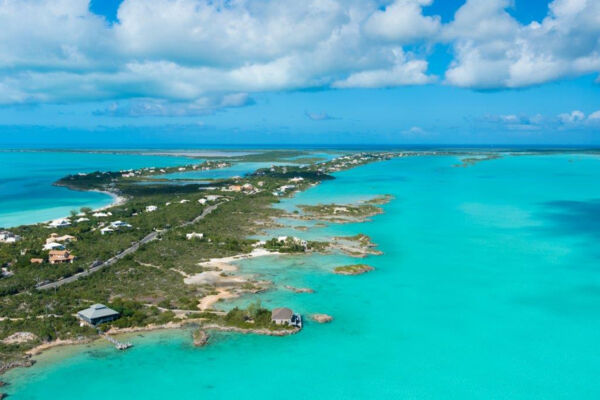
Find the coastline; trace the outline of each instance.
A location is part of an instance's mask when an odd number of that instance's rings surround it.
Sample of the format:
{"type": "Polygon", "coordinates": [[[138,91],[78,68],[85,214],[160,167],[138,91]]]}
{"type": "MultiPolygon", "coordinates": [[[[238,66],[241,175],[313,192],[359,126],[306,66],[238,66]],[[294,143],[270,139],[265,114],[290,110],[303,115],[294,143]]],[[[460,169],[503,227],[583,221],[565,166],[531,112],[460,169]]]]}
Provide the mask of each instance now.
{"type": "MultiPolygon", "coordinates": [[[[199,265],[213,267],[223,273],[238,271],[238,267],[232,264],[233,262],[262,256],[288,254],[256,247],[249,253],[243,253],[225,257],[212,258],[198,263],[199,265]]],[[[186,325],[206,322],[206,319],[187,318],[159,325],[152,324],[148,325],[118,329],[111,328],[106,334],[119,336],[138,332],[146,332],[169,329],[181,329],[186,325]]],[[[209,324],[201,327],[208,330],[215,330],[247,334],[251,333],[272,336],[284,336],[297,333],[299,329],[289,330],[240,328],[233,326],[227,326],[216,324],[209,324]]],[[[213,294],[201,298],[198,307],[199,311],[210,310],[212,306],[221,300],[235,298],[247,293],[255,293],[265,288],[253,289],[239,292],[235,289],[226,288],[218,290],[218,294],[213,294]]],[[[103,340],[102,336],[96,336],[83,340],[74,339],[58,340],[36,346],[27,352],[28,356],[38,355],[50,349],[65,346],[79,345],[103,340]]],[[[128,199],[113,192],[94,189],[89,190],[73,188],[68,185],[57,184],[57,186],[65,186],[72,190],[87,191],[108,194],[112,200],[111,204],[105,205],[94,210],[95,211],[107,209],[128,201],[128,199]]],[[[184,280],[185,284],[192,284],[203,283],[193,281],[195,276],[207,273],[206,271],[190,276],[191,282],[184,280]]],[[[241,279],[245,279],[238,275],[234,277],[241,279]]],[[[305,187],[305,190],[314,186],[305,187]]],[[[365,222],[366,220],[354,222],[365,222]]]]}
{"type": "MultiPolygon", "coordinates": [[[[272,336],[284,336],[297,333],[300,330],[280,331],[271,331],[264,329],[246,329],[234,327],[223,326],[215,324],[201,325],[207,320],[200,318],[192,318],[174,322],[170,322],[163,324],[152,324],[145,326],[141,326],[122,328],[112,328],[104,333],[113,337],[122,337],[130,334],[142,332],[151,332],[163,330],[177,330],[186,328],[189,325],[199,324],[203,329],[248,334],[256,334],[272,336]]],[[[25,353],[29,358],[30,363],[20,363],[17,365],[10,366],[0,372],[0,376],[10,370],[21,367],[26,368],[34,366],[36,362],[35,357],[39,356],[45,353],[49,350],[54,350],[60,347],[69,347],[99,342],[105,339],[101,336],[88,338],[80,340],[74,339],[59,339],[49,342],[45,342],[38,345],[29,350],[25,353]]],[[[214,266],[221,268],[225,272],[233,272],[239,270],[236,266],[230,263],[236,261],[271,255],[280,255],[283,253],[275,252],[270,252],[264,249],[256,249],[249,253],[245,253],[226,257],[209,259],[208,261],[200,262],[200,264],[214,266]]],[[[214,295],[210,295],[203,298],[198,305],[199,311],[209,310],[211,307],[222,299],[230,299],[237,298],[242,295],[225,290],[224,296],[214,295]],[[205,302],[205,307],[200,307],[206,298],[210,298],[210,301],[205,302]]]]}

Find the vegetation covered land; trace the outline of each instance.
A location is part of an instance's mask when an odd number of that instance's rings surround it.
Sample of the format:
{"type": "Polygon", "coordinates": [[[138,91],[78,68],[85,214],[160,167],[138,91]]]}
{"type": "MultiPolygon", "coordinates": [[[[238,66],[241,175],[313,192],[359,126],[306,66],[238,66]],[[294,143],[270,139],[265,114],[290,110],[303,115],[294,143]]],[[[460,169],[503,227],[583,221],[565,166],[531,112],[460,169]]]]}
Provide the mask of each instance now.
{"type": "MultiPolygon", "coordinates": [[[[80,322],[76,312],[101,302],[119,312],[120,319],[100,325],[101,330],[136,327],[197,320],[238,328],[288,329],[271,324],[269,311],[259,306],[244,310],[235,309],[226,314],[214,309],[208,299],[220,299],[224,293],[252,293],[265,288],[265,284],[250,277],[236,277],[228,270],[214,267],[204,261],[260,251],[280,253],[322,251],[328,244],[301,241],[296,238],[275,238],[262,243],[249,237],[263,232],[284,212],[271,206],[281,198],[333,178],[329,173],[392,157],[390,153],[356,153],[325,162],[262,169],[242,178],[214,180],[209,183],[171,184],[152,181],[158,175],[184,169],[221,168],[229,163],[215,160],[186,166],[70,175],[56,182],[75,190],[98,190],[110,192],[124,198],[123,202],[98,212],[87,209],[73,211],[71,216],[58,225],[36,224],[9,229],[21,239],[13,243],[0,243],[0,365],[0,371],[26,359],[26,352],[43,343],[55,340],[84,340],[97,337],[96,329],[80,322]],[[72,261],[51,263],[52,251],[44,246],[57,241],[60,249],[75,257],[72,261]],[[68,283],[60,280],[87,269],[94,272],[68,283]],[[29,332],[22,341],[5,340],[17,332],[29,332]],[[58,283],[47,290],[37,289],[49,284],[58,283]]],[[[379,212],[374,204],[363,204],[356,211],[360,216],[379,212]]]]}
{"type": "Polygon", "coordinates": [[[368,265],[362,264],[354,264],[356,265],[341,266],[334,268],[334,273],[342,275],[356,275],[363,274],[370,271],[374,270],[374,268],[368,265]]]}

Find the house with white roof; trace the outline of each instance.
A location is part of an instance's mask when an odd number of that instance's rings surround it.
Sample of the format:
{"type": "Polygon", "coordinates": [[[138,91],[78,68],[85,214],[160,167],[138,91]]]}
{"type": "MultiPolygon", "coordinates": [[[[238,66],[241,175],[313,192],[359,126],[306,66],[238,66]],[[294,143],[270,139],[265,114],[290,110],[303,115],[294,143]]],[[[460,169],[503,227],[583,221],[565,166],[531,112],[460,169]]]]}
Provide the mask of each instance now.
{"type": "Polygon", "coordinates": [[[92,216],[97,218],[108,217],[109,215],[113,215],[111,213],[97,212],[93,214],[92,215],[92,216]]]}
{"type": "Polygon", "coordinates": [[[43,247],[43,250],[64,250],[65,248],[63,244],[55,242],[48,242],[50,243],[46,243],[43,247]]]}
{"type": "Polygon", "coordinates": [[[158,207],[154,205],[150,205],[146,207],[145,211],[148,212],[152,212],[157,210],[158,208],[158,207]]]}
{"type": "Polygon", "coordinates": [[[199,233],[194,232],[186,234],[186,239],[188,240],[197,239],[201,239],[204,237],[203,233],[199,233]]]}
{"type": "Polygon", "coordinates": [[[8,231],[1,231],[0,234],[0,242],[5,243],[15,243],[20,240],[22,240],[20,236],[8,231]]]}
{"type": "Polygon", "coordinates": [[[109,227],[105,227],[101,229],[100,230],[101,234],[104,235],[108,233],[110,233],[114,232],[114,229],[113,229],[109,227]]]}
{"type": "Polygon", "coordinates": [[[67,227],[71,225],[71,222],[67,219],[60,219],[52,221],[49,225],[50,227],[54,227],[58,228],[63,227],[67,227]]]}
{"type": "Polygon", "coordinates": [[[131,224],[123,222],[123,221],[118,220],[110,223],[111,226],[115,228],[131,228],[132,226],[131,224]]]}

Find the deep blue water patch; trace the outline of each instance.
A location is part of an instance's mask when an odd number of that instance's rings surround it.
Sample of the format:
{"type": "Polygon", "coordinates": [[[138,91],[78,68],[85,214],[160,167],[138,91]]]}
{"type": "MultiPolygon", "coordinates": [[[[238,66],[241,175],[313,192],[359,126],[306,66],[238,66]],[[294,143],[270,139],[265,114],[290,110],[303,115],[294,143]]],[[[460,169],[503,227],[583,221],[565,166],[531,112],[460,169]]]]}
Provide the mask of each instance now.
{"type": "Polygon", "coordinates": [[[540,214],[543,218],[551,223],[554,232],[571,235],[578,235],[582,234],[589,235],[600,238],[600,199],[594,199],[587,201],[579,201],[567,200],[546,202],[541,205],[546,209],[540,214]]]}

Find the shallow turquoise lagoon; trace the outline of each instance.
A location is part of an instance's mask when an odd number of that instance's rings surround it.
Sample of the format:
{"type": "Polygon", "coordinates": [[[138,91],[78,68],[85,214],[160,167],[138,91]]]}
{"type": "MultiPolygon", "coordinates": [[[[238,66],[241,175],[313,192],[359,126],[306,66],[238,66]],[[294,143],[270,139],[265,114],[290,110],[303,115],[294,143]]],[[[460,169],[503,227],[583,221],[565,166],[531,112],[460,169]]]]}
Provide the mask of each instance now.
{"type": "Polygon", "coordinates": [[[112,198],[106,194],[89,192],[79,192],[51,185],[57,180],[67,175],[80,172],[109,171],[155,166],[169,166],[187,164],[197,161],[183,157],[157,156],[134,154],[80,152],[0,151],[0,227],[8,227],[45,221],[67,216],[71,210],[86,206],[96,208],[110,204],[112,198]]]}
{"type": "MultiPolygon", "coordinates": [[[[565,155],[509,157],[480,163],[468,168],[452,168],[457,160],[450,157],[414,157],[373,164],[337,174],[337,179],[300,194],[282,206],[363,199],[388,192],[396,198],[384,207],[385,213],[366,223],[315,227],[306,232],[293,231],[297,237],[321,237],[367,233],[385,254],[359,261],[342,255],[273,256],[241,262],[241,271],[269,277],[279,289],[258,296],[269,307],[288,305],[305,314],[319,312],[331,314],[336,320],[323,326],[309,321],[301,333],[287,338],[216,334],[209,346],[198,350],[191,346],[191,334],[186,331],[163,332],[131,337],[136,346],[123,354],[103,345],[67,351],[65,358],[47,357],[33,368],[10,371],[6,377],[12,384],[6,388],[13,399],[158,399],[305,398],[328,399],[437,399],[444,398],[467,399],[594,399],[600,397],[598,335],[600,328],[600,184],[600,158],[585,156],[565,155]],[[360,261],[372,264],[377,270],[357,277],[336,276],[330,272],[337,265],[360,261]],[[315,294],[295,294],[282,288],[288,285],[314,288],[315,294]]],[[[224,307],[250,301],[244,297],[224,307]]]]}

